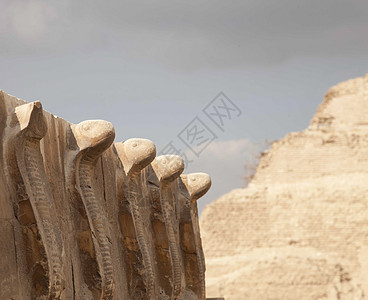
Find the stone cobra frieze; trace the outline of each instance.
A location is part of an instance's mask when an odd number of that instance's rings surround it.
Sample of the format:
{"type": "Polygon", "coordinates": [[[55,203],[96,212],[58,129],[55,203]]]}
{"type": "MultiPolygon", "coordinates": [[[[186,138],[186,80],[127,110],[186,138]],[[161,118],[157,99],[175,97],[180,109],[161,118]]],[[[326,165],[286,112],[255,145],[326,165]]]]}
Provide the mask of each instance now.
{"type": "Polygon", "coordinates": [[[180,157],[172,155],[156,156],[155,143],[146,139],[136,138],[114,143],[115,129],[110,122],[99,120],[84,121],[78,124],[72,124],[43,110],[40,101],[28,103],[0,91],[0,133],[2,137],[0,165],[2,169],[0,176],[0,299],[9,300],[47,299],[84,300],[205,300],[205,262],[202,247],[196,201],[207,192],[211,184],[210,177],[205,173],[183,174],[184,164],[180,157]]]}

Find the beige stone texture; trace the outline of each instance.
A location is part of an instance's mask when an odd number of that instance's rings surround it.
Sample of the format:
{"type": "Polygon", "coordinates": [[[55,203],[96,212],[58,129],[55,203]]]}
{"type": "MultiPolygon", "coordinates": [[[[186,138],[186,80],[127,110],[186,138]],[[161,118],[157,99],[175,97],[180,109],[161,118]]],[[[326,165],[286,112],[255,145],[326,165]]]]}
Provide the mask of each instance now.
{"type": "Polygon", "coordinates": [[[154,143],[146,139],[136,138],[114,143],[115,131],[112,123],[101,120],[92,120],[72,124],[43,110],[40,102],[27,103],[0,91],[0,134],[2,139],[0,150],[0,300],[58,299],[69,300],[205,300],[205,267],[198,220],[197,200],[207,192],[211,184],[209,176],[203,173],[183,174],[184,164],[180,156],[157,156],[154,143]]]}
{"type": "Polygon", "coordinates": [[[201,229],[207,268],[207,293],[209,297],[222,296],[227,300],[355,300],[368,299],[368,76],[341,83],[330,89],[307,129],[303,131],[289,134],[284,138],[273,143],[271,149],[263,155],[254,178],[247,188],[232,191],[206,207],[201,217],[201,229]]]}

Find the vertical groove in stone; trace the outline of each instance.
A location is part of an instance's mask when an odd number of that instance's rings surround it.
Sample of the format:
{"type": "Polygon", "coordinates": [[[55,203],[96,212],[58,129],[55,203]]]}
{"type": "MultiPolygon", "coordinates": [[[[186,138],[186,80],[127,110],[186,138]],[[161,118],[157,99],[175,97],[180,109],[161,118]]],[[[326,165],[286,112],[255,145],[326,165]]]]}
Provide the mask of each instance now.
{"type": "Polygon", "coordinates": [[[145,299],[149,300],[153,294],[154,288],[154,275],[152,263],[148,247],[148,243],[145,236],[144,229],[144,224],[142,219],[138,202],[138,184],[136,178],[129,178],[129,185],[128,183],[129,191],[128,199],[130,206],[131,212],[133,216],[133,221],[136,233],[136,236],[139,248],[140,249],[145,269],[145,276],[146,294],[145,299]]]}
{"type": "Polygon", "coordinates": [[[76,140],[79,147],[79,153],[76,158],[76,177],[77,187],[82,199],[83,204],[86,211],[89,224],[92,234],[95,238],[93,239],[94,243],[99,271],[101,278],[101,299],[105,300],[109,300],[113,299],[114,291],[114,284],[113,265],[111,255],[110,242],[108,238],[107,231],[105,227],[107,223],[107,219],[103,205],[104,201],[97,196],[94,184],[93,179],[98,158],[109,148],[115,136],[115,132],[111,123],[100,120],[83,121],[72,128],[76,140]]]}
{"type": "Polygon", "coordinates": [[[197,206],[195,202],[193,203],[192,201],[191,206],[191,216],[193,227],[193,231],[195,243],[197,258],[198,269],[199,271],[198,276],[200,295],[200,300],[205,300],[206,298],[205,274],[205,263],[203,249],[201,243],[201,241],[199,235],[198,213],[198,211],[197,206]]]}
{"type": "Polygon", "coordinates": [[[113,268],[110,250],[110,247],[104,225],[104,216],[101,209],[98,204],[92,182],[93,166],[90,158],[87,156],[82,158],[79,165],[79,182],[83,200],[90,223],[91,228],[95,235],[97,242],[97,250],[102,259],[102,264],[100,263],[102,282],[102,299],[112,299],[114,282],[113,277],[113,268]]]}
{"type": "Polygon", "coordinates": [[[179,297],[181,293],[182,289],[181,282],[182,274],[182,268],[179,250],[175,232],[174,230],[173,223],[174,213],[172,205],[170,203],[171,196],[172,196],[169,185],[160,185],[160,198],[167,234],[173,270],[173,282],[174,286],[173,293],[175,298],[179,297]]]}
{"type": "Polygon", "coordinates": [[[28,177],[32,196],[30,197],[33,208],[36,212],[37,218],[37,226],[41,228],[40,232],[43,243],[48,259],[50,278],[50,293],[51,299],[60,299],[62,288],[62,270],[60,254],[59,253],[56,235],[53,226],[54,221],[51,216],[50,209],[50,205],[51,199],[49,199],[50,195],[45,191],[45,187],[47,179],[42,176],[39,168],[40,156],[39,143],[35,140],[26,139],[24,142],[24,161],[26,168],[25,173],[22,169],[21,172],[28,177]]]}

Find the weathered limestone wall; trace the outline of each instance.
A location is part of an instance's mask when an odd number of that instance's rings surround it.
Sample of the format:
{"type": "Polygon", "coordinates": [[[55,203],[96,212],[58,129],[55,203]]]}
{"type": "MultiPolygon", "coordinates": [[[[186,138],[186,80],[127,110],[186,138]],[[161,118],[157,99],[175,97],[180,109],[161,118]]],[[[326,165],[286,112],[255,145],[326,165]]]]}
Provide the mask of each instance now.
{"type": "Polygon", "coordinates": [[[289,134],[283,139],[274,143],[271,148],[262,158],[254,179],[248,188],[235,190],[206,207],[201,218],[202,237],[207,266],[207,290],[209,295],[222,295],[228,300],[258,299],[303,300],[368,299],[368,76],[338,84],[329,91],[306,131],[289,134]]]}
{"type": "Polygon", "coordinates": [[[0,299],[8,300],[47,299],[113,299],[118,300],[137,299],[205,299],[205,267],[200,235],[196,202],[209,188],[211,183],[208,175],[201,173],[181,175],[184,168],[182,158],[175,156],[156,156],[155,146],[151,141],[143,139],[133,139],[113,144],[115,133],[111,123],[99,120],[87,121],[74,125],[43,110],[40,102],[27,103],[0,91],[0,133],[2,140],[0,147],[0,277],[0,299]]]}

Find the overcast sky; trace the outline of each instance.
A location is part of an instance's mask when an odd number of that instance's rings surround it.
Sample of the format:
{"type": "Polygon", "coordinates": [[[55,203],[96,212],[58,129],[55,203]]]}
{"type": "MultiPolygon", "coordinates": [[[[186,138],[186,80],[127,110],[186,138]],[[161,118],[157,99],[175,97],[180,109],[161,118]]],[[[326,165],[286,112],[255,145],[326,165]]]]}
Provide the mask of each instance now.
{"type": "Polygon", "coordinates": [[[329,87],[343,80],[364,75],[368,72],[368,2],[361,0],[280,0],[276,1],[248,0],[231,1],[207,0],[131,1],[61,0],[57,1],[25,0],[0,0],[0,89],[28,101],[41,100],[45,109],[74,123],[87,119],[107,119],[115,125],[118,141],[133,137],[145,137],[154,141],[159,151],[172,141],[175,146],[192,158],[187,172],[202,171],[210,173],[214,187],[200,203],[201,208],[222,194],[244,185],[244,165],[249,165],[258,152],[270,141],[281,138],[290,131],[298,131],[307,127],[316,109],[329,87]],[[197,117],[215,137],[197,157],[178,136],[197,117]],[[202,111],[222,91],[239,110],[220,128],[202,111]]]}

